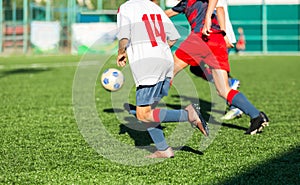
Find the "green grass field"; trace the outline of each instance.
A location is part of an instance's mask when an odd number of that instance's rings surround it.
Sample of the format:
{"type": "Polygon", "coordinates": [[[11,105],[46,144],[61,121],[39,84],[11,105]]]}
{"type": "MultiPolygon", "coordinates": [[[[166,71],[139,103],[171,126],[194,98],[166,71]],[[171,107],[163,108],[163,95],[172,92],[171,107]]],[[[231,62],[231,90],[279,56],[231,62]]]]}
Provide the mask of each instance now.
{"type": "MultiPolygon", "coordinates": [[[[74,106],[81,102],[74,102],[74,81],[78,63],[82,58],[75,56],[56,56],[50,57],[42,56],[0,57],[0,97],[1,101],[0,112],[0,144],[0,184],[175,184],[205,184],[209,185],[238,184],[273,184],[297,185],[300,181],[300,67],[299,56],[231,56],[232,75],[241,81],[241,90],[256,107],[267,113],[270,119],[270,126],[264,129],[263,133],[251,136],[243,134],[248,127],[249,120],[247,116],[230,121],[223,122],[214,140],[205,150],[201,150],[200,141],[202,136],[196,129],[188,141],[183,146],[171,146],[176,149],[174,158],[139,166],[122,164],[102,155],[106,151],[104,147],[109,138],[105,138],[99,142],[98,150],[96,145],[87,142],[77,121],[74,106]]],[[[132,115],[127,115],[128,120],[117,119],[115,114],[127,113],[121,109],[112,109],[112,94],[104,90],[96,80],[94,90],[94,101],[98,115],[110,136],[121,142],[133,147],[152,143],[148,135],[144,132],[135,132],[125,125],[131,122],[136,123],[132,115]]],[[[205,113],[206,117],[210,115],[210,105],[211,95],[208,83],[195,77],[190,73],[191,78],[196,82],[202,109],[205,113]]],[[[170,96],[164,100],[170,108],[179,106],[177,92],[171,89],[170,96]]],[[[178,123],[168,123],[163,124],[166,137],[171,136],[176,127],[184,124],[178,123]]],[[[107,61],[97,55],[96,59],[103,63],[104,67],[115,67],[113,56],[107,61]]],[[[126,162],[126,153],[116,149],[116,155],[126,162]]],[[[133,89],[128,98],[130,102],[134,100],[133,89]]],[[[125,84],[130,83],[130,78],[126,78],[125,84]]],[[[94,137],[97,138],[97,129],[94,137]]]]}

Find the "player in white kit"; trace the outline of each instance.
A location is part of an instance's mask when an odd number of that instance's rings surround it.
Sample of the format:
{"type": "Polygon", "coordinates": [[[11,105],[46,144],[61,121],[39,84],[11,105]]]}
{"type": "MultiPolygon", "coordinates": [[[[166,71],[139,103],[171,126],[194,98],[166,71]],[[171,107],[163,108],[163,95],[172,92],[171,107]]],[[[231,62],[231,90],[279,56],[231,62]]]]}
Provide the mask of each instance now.
{"type": "Polygon", "coordinates": [[[235,43],[236,43],[236,38],[233,29],[230,19],[229,15],[228,10],[227,0],[218,0],[216,7],[217,14],[218,18],[218,20],[223,19],[224,19],[223,21],[219,21],[220,27],[221,30],[225,30],[226,31],[226,35],[224,38],[226,42],[227,46],[227,48],[233,48],[235,43]]]}
{"type": "Polygon", "coordinates": [[[204,135],[208,136],[208,127],[200,112],[200,107],[193,104],[188,105],[185,109],[175,110],[162,109],[152,107],[162,98],[168,94],[171,79],[173,75],[174,62],[170,48],[176,41],[180,37],[174,25],[159,6],[149,0],[130,0],[121,5],[118,11],[117,19],[119,46],[117,61],[118,66],[125,67],[128,56],[129,63],[136,86],[136,118],[147,125],[147,129],[158,151],[146,157],[153,158],[169,158],[175,156],[172,148],[166,143],[163,132],[159,123],[168,122],[182,122],[189,121],[192,125],[197,127],[204,135]]]}
{"type": "MultiPolygon", "coordinates": [[[[216,7],[216,9],[219,25],[220,23],[220,29],[226,31],[226,35],[224,38],[226,45],[228,49],[228,53],[231,48],[234,48],[234,44],[236,43],[236,38],[233,29],[230,19],[228,11],[228,5],[227,0],[218,0],[216,7]]],[[[233,119],[237,117],[241,117],[243,113],[243,111],[233,106],[230,106],[229,110],[221,119],[225,120],[229,120],[233,119]]],[[[232,89],[237,90],[237,89],[240,85],[240,81],[234,78],[229,78],[229,84],[232,89]]]]}

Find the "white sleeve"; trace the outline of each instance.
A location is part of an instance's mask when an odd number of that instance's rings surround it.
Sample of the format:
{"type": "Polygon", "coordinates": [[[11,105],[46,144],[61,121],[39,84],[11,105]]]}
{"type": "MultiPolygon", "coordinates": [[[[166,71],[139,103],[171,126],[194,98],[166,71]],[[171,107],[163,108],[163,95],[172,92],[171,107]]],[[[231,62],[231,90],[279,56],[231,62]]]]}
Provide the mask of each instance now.
{"type": "Polygon", "coordinates": [[[218,0],[216,7],[223,7],[227,5],[227,4],[226,0],[218,0]]]}
{"type": "Polygon", "coordinates": [[[180,38],[180,35],[177,30],[175,26],[172,21],[168,18],[164,12],[162,14],[162,20],[164,24],[165,30],[167,37],[168,40],[176,40],[180,38]]]}
{"type": "Polygon", "coordinates": [[[131,31],[130,24],[130,20],[128,16],[125,12],[126,12],[125,7],[121,6],[118,11],[117,16],[117,38],[120,40],[124,38],[130,39],[131,31]]]}

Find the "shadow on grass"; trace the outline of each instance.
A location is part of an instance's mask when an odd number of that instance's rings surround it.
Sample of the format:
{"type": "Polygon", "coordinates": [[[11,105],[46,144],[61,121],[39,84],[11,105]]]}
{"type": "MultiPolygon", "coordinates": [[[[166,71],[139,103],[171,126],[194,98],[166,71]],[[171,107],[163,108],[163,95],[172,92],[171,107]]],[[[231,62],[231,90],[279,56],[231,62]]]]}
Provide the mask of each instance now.
{"type": "MultiPolygon", "coordinates": [[[[185,96],[173,95],[172,97],[174,98],[183,99],[187,101],[194,102],[199,102],[201,109],[201,113],[204,118],[206,121],[210,119],[210,124],[222,125],[223,126],[234,129],[246,131],[247,129],[247,128],[236,125],[225,123],[224,122],[222,123],[216,120],[215,118],[211,117],[211,113],[213,104],[210,102],[203,100],[195,98],[185,96]]],[[[167,106],[172,108],[174,109],[178,109],[182,108],[181,105],[177,104],[166,104],[167,106]]],[[[213,111],[218,113],[219,114],[223,114],[225,113],[224,110],[213,110],[213,111]]]]}
{"type": "Polygon", "coordinates": [[[4,71],[0,72],[0,78],[2,78],[10,75],[21,74],[33,74],[43,72],[49,71],[52,69],[46,68],[18,68],[20,69],[16,69],[4,71]]]}
{"type": "Polygon", "coordinates": [[[289,185],[300,185],[300,146],[298,146],[289,152],[284,154],[277,158],[273,159],[266,162],[257,166],[250,170],[231,179],[229,179],[223,182],[219,183],[219,185],[230,185],[234,184],[245,185],[253,185],[251,184],[260,185],[264,185],[269,184],[276,185],[280,185],[284,184],[289,185]]]}
{"type": "MultiPolygon", "coordinates": [[[[129,122],[126,124],[120,124],[120,130],[119,134],[126,134],[126,133],[134,140],[135,144],[135,146],[139,148],[140,147],[146,149],[151,152],[153,152],[156,150],[154,146],[149,146],[154,143],[153,142],[150,136],[146,130],[145,126],[137,121],[136,118],[132,117],[133,118],[129,117],[125,120],[129,122]]],[[[203,155],[203,153],[188,146],[182,146],[178,147],[171,147],[175,150],[185,151],[199,155],[203,155]]],[[[163,129],[166,127],[160,126],[161,129],[163,129]]]]}
{"type": "Polygon", "coordinates": [[[176,147],[172,148],[175,150],[179,150],[188,152],[193,153],[199,155],[203,155],[203,152],[202,152],[198,150],[196,150],[188,146],[184,146],[180,147],[176,147]]]}
{"type": "Polygon", "coordinates": [[[104,109],[103,112],[110,113],[119,113],[125,111],[122,109],[117,109],[119,108],[112,109],[114,108],[110,108],[108,109],[104,109]]]}
{"type": "Polygon", "coordinates": [[[229,128],[240,130],[247,131],[248,129],[248,128],[240,126],[227,123],[221,123],[221,125],[229,128]]]}
{"type": "MultiPolygon", "coordinates": [[[[119,134],[125,134],[127,133],[134,141],[136,147],[142,147],[151,145],[153,142],[147,131],[147,129],[144,124],[141,124],[133,115],[125,118],[126,123],[122,124],[119,125],[120,129],[119,134]]],[[[173,98],[178,98],[178,99],[182,98],[190,102],[199,102],[201,107],[201,112],[205,120],[210,120],[210,124],[217,124],[231,128],[241,130],[247,130],[247,128],[235,125],[225,123],[221,123],[216,120],[210,115],[212,104],[213,103],[196,98],[192,98],[185,96],[180,96],[174,95],[173,98]]],[[[124,109],[114,109],[112,108],[104,109],[103,112],[110,113],[119,113],[125,111],[130,112],[130,110],[134,110],[136,109],[135,105],[124,103],[124,109]]],[[[176,150],[181,150],[191,152],[200,155],[204,154],[200,151],[195,150],[186,146],[182,146],[177,148],[173,148],[176,150]]],[[[167,107],[174,109],[183,109],[182,105],[178,104],[166,104],[167,107]]],[[[153,151],[153,147],[147,150],[152,151],[153,151]]],[[[162,129],[166,128],[161,126],[160,125],[161,129],[162,129]]],[[[215,111],[219,111],[220,112],[222,110],[213,110],[215,111]]]]}
{"type": "MultiPolygon", "coordinates": [[[[147,131],[147,129],[144,124],[141,124],[133,115],[128,117],[127,117],[123,120],[127,122],[123,124],[120,124],[120,129],[119,134],[125,134],[127,133],[134,141],[136,147],[143,147],[152,152],[156,149],[150,146],[153,142],[150,136],[147,131]],[[150,147],[145,147],[145,146],[149,146],[150,147]]],[[[190,103],[198,102],[200,103],[201,111],[202,114],[205,120],[210,120],[212,125],[213,124],[217,124],[231,128],[242,130],[247,130],[247,128],[242,127],[235,125],[225,123],[221,123],[216,120],[210,115],[212,104],[211,102],[206,101],[196,98],[191,98],[186,96],[182,96],[174,95],[172,97],[176,99],[183,99],[192,102],[190,103]]],[[[130,110],[134,110],[136,109],[135,105],[127,104],[129,103],[124,103],[124,110],[122,109],[115,109],[111,108],[107,109],[104,109],[103,112],[110,113],[119,113],[124,111],[130,112],[130,110]]],[[[187,146],[182,146],[178,147],[174,147],[174,150],[180,150],[190,152],[199,155],[203,155],[202,151],[195,150],[187,146]]],[[[182,105],[180,104],[166,104],[167,107],[174,109],[183,109],[182,105]]],[[[215,110],[213,111],[218,111],[220,113],[224,113],[224,111],[220,110],[215,110]]],[[[166,128],[160,125],[160,128],[162,129],[166,128]]]]}
{"type": "Polygon", "coordinates": [[[144,128],[143,124],[139,123],[134,117],[128,117],[126,121],[128,122],[125,124],[120,124],[119,128],[120,128],[119,134],[126,134],[126,133],[134,140],[135,146],[147,146],[153,143],[151,138],[146,129],[147,128],[144,128]]]}

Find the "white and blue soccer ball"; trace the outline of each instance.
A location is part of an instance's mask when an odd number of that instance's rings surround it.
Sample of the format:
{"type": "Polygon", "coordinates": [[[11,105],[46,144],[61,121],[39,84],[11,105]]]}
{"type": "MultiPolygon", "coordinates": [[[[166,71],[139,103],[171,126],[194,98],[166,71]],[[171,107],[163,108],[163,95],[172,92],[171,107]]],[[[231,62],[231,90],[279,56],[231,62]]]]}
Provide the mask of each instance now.
{"type": "Polygon", "coordinates": [[[104,88],[109,91],[116,91],[120,89],[123,85],[125,79],[123,74],[120,70],[113,68],[107,68],[102,74],[101,79],[101,83],[104,88]]]}

